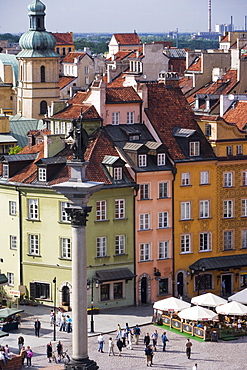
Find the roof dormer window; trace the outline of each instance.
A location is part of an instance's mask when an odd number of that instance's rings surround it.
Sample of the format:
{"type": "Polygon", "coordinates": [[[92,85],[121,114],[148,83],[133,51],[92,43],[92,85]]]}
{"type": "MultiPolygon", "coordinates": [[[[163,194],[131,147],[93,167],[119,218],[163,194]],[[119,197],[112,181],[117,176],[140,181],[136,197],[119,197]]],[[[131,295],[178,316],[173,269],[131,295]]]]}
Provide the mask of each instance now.
{"type": "Polygon", "coordinates": [[[190,142],[189,145],[189,155],[192,156],[199,156],[200,154],[200,142],[198,141],[196,142],[190,142]]]}
{"type": "Polygon", "coordinates": [[[138,166],[141,167],[146,167],[147,165],[147,155],[145,154],[140,154],[138,157],[138,166]]]}
{"type": "Polygon", "coordinates": [[[2,169],[2,177],[5,178],[9,178],[9,165],[7,164],[3,164],[2,169]]]}
{"type": "Polygon", "coordinates": [[[47,180],[47,173],[46,168],[39,168],[38,171],[38,181],[42,181],[43,182],[47,180]]]}
{"type": "Polygon", "coordinates": [[[122,167],[115,167],[113,172],[114,178],[114,180],[122,180],[122,167]]]}
{"type": "Polygon", "coordinates": [[[160,166],[165,165],[166,163],[166,154],[164,153],[158,153],[157,158],[157,165],[160,166]]]}

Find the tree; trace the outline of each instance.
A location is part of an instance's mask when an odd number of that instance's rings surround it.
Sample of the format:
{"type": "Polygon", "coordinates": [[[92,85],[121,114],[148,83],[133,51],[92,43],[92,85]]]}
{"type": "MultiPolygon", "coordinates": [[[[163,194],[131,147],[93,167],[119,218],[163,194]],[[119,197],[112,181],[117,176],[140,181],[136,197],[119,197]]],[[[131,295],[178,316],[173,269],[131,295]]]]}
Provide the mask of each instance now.
{"type": "Polygon", "coordinates": [[[9,154],[8,152],[9,155],[18,154],[22,149],[22,147],[18,145],[9,149],[9,154]]]}

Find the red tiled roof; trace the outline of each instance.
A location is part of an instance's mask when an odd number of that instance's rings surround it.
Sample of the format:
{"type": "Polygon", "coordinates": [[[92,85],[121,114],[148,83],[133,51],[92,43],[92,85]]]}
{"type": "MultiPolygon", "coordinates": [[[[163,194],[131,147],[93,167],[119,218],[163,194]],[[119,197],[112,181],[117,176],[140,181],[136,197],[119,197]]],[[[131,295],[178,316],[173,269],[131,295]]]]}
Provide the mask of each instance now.
{"type": "Polygon", "coordinates": [[[224,118],[226,122],[236,124],[239,129],[241,130],[245,128],[247,124],[247,101],[237,101],[239,102],[234,102],[224,115],[223,118],[224,118]]]}
{"type": "Polygon", "coordinates": [[[227,34],[219,41],[222,42],[228,42],[229,40],[228,34],[227,34]]]}
{"type": "Polygon", "coordinates": [[[140,44],[140,40],[138,35],[135,33],[121,33],[117,34],[114,34],[114,36],[117,42],[122,45],[135,45],[140,44]]]}
{"type": "MultiPolygon", "coordinates": [[[[119,61],[124,59],[130,55],[130,54],[134,52],[132,51],[119,51],[115,54],[114,55],[114,61],[119,61]]],[[[113,61],[111,57],[105,60],[108,62],[113,61]]]]}
{"type": "Polygon", "coordinates": [[[107,87],[123,87],[123,83],[125,82],[125,76],[128,74],[124,73],[122,73],[114,79],[109,83],[108,83],[107,87]]]}
{"type": "Polygon", "coordinates": [[[98,113],[94,106],[89,104],[72,104],[65,108],[61,111],[53,115],[51,118],[58,119],[71,120],[76,118],[79,117],[81,113],[82,113],[84,121],[85,120],[92,120],[97,119],[95,120],[100,120],[101,118],[98,113]]]}
{"type": "Polygon", "coordinates": [[[62,89],[71,82],[76,79],[76,77],[64,76],[60,78],[59,81],[59,89],[62,89]]]}
{"type": "Polygon", "coordinates": [[[187,70],[188,71],[199,72],[197,71],[201,72],[201,67],[202,69],[201,62],[201,57],[199,57],[195,59],[193,63],[192,61],[192,63],[187,70]]]}
{"type": "Polygon", "coordinates": [[[171,157],[175,160],[180,160],[186,158],[184,153],[178,144],[172,133],[174,128],[178,127],[195,130],[201,135],[201,153],[204,158],[209,158],[214,157],[212,149],[195,120],[194,114],[186,99],[179,88],[167,88],[161,83],[153,83],[151,84],[147,84],[148,94],[148,108],[144,110],[148,118],[161,139],[161,141],[167,145],[171,157]]]}
{"type": "Polygon", "coordinates": [[[191,90],[193,89],[193,78],[192,76],[186,77],[185,76],[183,77],[179,80],[179,87],[180,87],[182,92],[184,93],[182,94],[185,94],[191,90]]]}
{"type": "Polygon", "coordinates": [[[84,52],[69,52],[63,59],[63,63],[74,63],[74,59],[77,58],[80,60],[87,54],[84,52]]]}
{"type": "Polygon", "coordinates": [[[141,98],[140,97],[133,87],[116,87],[118,88],[107,87],[106,90],[106,103],[114,103],[141,102],[141,98]]]}
{"type": "Polygon", "coordinates": [[[206,115],[196,115],[196,119],[198,120],[207,121],[215,121],[222,120],[222,118],[218,115],[208,115],[204,114],[206,115]]]}
{"type": "Polygon", "coordinates": [[[222,77],[222,78],[217,80],[216,82],[212,82],[204,86],[198,90],[194,94],[189,97],[188,96],[188,101],[190,104],[194,102],[195,98],[195,94],[228,94],[235,86],[238,82],[237,81],[237,70],[233,70],[229,69],[222,77]]]}
{"type": "Polygon", "coordinates": [[[86,92],[78,91],[72,98],[68,100],[68,104],[80,104],[84,101],[88,94],[88,92],[86,92]]]}
{"type": "Polygon", "coordinates": [[[74,45],[73,38],[72,39],[72,34],[70,33],[53,33],[51,34],[55,37],[56,41],[56,44],[59,45],[74,45]]]}

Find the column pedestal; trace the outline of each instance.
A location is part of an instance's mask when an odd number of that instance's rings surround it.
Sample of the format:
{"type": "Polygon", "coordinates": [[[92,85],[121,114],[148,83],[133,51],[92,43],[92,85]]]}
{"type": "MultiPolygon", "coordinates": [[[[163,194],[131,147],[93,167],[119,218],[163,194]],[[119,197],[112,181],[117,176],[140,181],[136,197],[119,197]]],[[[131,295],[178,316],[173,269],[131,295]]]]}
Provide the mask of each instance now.
{"type": "Polygon", "coordinates": [[[88,359],[77,360],[79,361],[72,360],[69,364],[65,365],[65,369],[68,370],[95,370],[99,369],[99,367],[96,362],[87,358],[88,359]]]}

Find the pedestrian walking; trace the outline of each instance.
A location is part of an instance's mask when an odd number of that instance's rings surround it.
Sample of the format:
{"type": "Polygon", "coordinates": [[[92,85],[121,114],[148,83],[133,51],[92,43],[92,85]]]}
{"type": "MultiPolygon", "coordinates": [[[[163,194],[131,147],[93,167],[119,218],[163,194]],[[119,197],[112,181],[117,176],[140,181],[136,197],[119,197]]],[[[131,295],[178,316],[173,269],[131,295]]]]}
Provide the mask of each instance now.
{"type": "Polygon", "coordinates": [[[66,332],[70,333],[72,330],[72,320],[70,316],[68,315],[67,314],[66,323],[66,332]]]}
{"type": "Polygon", "coordinates": [[[18,341],[19,355],[21,351],[21,350],[24,345],[24,338],[21,336],[18,337],[18,341]]]}
{"type": "Polygon", "coordinates": [[[152,333],[151,337],[153,341],[153,350],[155,351],[157,350],[156,347],[158,339],[158,333],[156,329],[154,332],[155,333],[152,333]]]}
{"type": "Polygon", "coordinates": [[[52,354],[52,345],[50,341],[47,345],[47,354],[48,362],[50,363],[51,362],[52,354]]]}
{"type": "Polygon", "coordinates": [[[103,334],[101,333],[98,337],[98,345],[99,343],[98,352],[104,353],[103,352],[104,338],[103,334]]]}
{"type": "Polygon", "coordinates": [[[122,340],[119,338],[121,337],[119,337],[116,344],[117,344],[117,345],[119,352],[119,356],[121,356],[122,352],[123,344],[122,340]]]}
{"type": "Polygon", "coordinates": [[[27,360],[27,366],[29,367],[33,366],[31,364],[31,360],[33,356],[33,352],[31,348],[29,347],[31,346],[27,346],[27,358],[26,356],[27,360]]]}
{"type": "Polygon", "coordinates": [[[115,356],[114,349],[114,343],[112,339],[112,337],[110,337],[108,343],[108,347],[109,345],[108,350],[108,354],[110,357],[111,353],[115,356]]]}
{"type": "Polygon", "coordinates": [[[65,331],[66,327],[66,315],[62,315],[61,323],[59,331],[65,331]]]}
{"type": "Polygon", "coordinates": [[[53,326],[54,324],[55,314],[53,310],[51,310],[50,315],[50,326],[53,326]]]}
{"type": "Polygon", "coordinates": [[[147,346],[145,347],[149,346],[150,342],[150,338],[149,333],[146,333],[144,337],[144,344],[147,346]]]}
{"type": "Polygon", "coordinates": [[[58,362],[61,362],[61,358],[63,351],[63,347],[60,341],[58,341],[57,348],[58,358],[58,362]]]}
{"type": "Polygon", "coordinates": [[[166,335],[166,332],[164,332],[161,337],[163,346],[163,351],[166,351],[166,343],[169,341],[166,335]]]}
{"type": "Polygon", "coordinates": [[[41,324],[39,320],[37,319],[39,318],[37,318],[34,324],[35,332],[35,336],[39,337],[40,333],[41,324]]]}
{"type": "Polygon", "coordinates": [[[149,364],[150,366],[151,367],[153,363],[152,358],[153,360],[153,352],[152,347],[153,346],[149,345],[145,348],[146,363],[147,367],[149,364]]]}
{"type": "Polygon", "coordinates": [[[123,343],[123,347],[127,347],[126,346],[127,333],[126,329],[125,329],[121,331],[121,336],[123,343]]]}
{"type": "Polygon", "coordinates": [[[136,323],[136,325],[133,330],[134,338],[136,346],[137,344],[138,346],[139,337],[141,332],[140,328],[136,323]]]}
{"type": "Polygon", "coordinates": [[[187,339],[186,348],[186,354],[188,358],[189,360],[191,356],[191,350],[192,344],[189,338],[187,339]]]}
{"type": "Polygon", "coordinates": [[[121,328],[120,324],[117,324],[117,330],[116,339],[118,339],[121,335],[121,328]]]}
{"type": "Polygon", "coordinates": [[[192,369],[193,370],[197,370],[198,369],[197,364],[196,362],[192,369]]]}
{"type": "Polygon", "coordinates": [[[56,324],[59,328],[61,326],[62,322],[62,313],[61,308],[59,308],[57,314],[56,319],[57,317],[57,322],[56,324]]]}
{"type": "Polygon", "coordinates": [[[132,341],[132,335],[131,331],[129,331],[127,336],[128,342],[127,349],[133,350],[132,341]]]}
{"type": "Polygon", "coordinates": [[[25,348],[25,347],[24,345],[21,349],[20,353],[22,364],[23,366],[24,364],[24,362],[27,357],[27,352],[25,348]]]}

